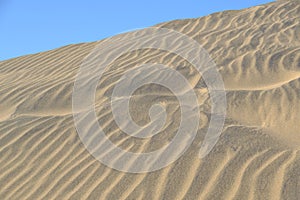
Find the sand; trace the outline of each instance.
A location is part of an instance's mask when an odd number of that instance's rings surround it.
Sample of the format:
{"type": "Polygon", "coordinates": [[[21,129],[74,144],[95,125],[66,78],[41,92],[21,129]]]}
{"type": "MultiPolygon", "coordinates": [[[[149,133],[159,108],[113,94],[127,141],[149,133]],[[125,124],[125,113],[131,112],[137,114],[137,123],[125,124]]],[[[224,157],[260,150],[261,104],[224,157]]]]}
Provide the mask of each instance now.
{"type": "Polygon", "coordinates": [[[169,114],[165,131],[150,140],[142,140],[128,137],[121,132],[115,123],[110,109],[101,105],[108,101],[114,85],[122,73],[136,65],[148,62],[159,62],[174,68],[181,66],[179,70],[193,85],[199,99],[201,121],[197,136],[191,146],[180,159],[163,169],[148,173],[134,174],[117,171],[102,164],[86,150],[76,131],[72,114],[72,95],[74,82],[82,61],[97,44],[97,42],[71,45],[45,52],[20,57],[0,62],[0,186],[0,199],[169,199],[225,199],[277,200],[281,199],[296,200],[300,199],[300,135],[299,131],[300,109],[300,1],[278,1],[238,11],[226,11],[195,19],[177,20],[155,25],[184,33],[196,40],[207,50],[217,65],[218,70],[222,76],[227,94],[227,115],[225,125],[219,141],[208,156],[202,159],[198,157],[200,145],[205,135],[210,115],[209,93],[201,77],[196,74],[190,63],[170,53],[151,49],[131,52],[116,60],[100,81],[96,93],[97,115],[99,122],[113,142],[123,148],[135,152],[147,152],[162,146],[172,138],[177,129],[180,118],[178,103],[170,91],[161,87],[149,86],[136,92],[133,97],[132,118],[140,125],[147,124],[149,120],[147,109],[155,102],[164,102],[169,114]]]}

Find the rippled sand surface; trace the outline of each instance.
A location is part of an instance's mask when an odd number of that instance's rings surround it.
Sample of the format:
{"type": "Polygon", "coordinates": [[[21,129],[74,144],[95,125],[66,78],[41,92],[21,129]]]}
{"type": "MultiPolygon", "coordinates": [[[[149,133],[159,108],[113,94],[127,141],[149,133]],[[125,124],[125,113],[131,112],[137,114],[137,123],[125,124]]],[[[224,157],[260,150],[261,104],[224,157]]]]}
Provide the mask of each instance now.
{"type": "Polygon", "coordinates": [[[210,118],[210,108],[209,93],[203,79],[186,60],[173,54],[159,50],[147,49],[130,52],[117,59],[108,69],[99,83],[96,93],[97,116],[101,125],[111,140],[124,149],[136,152],[148,152],[167,144],[175,134],[180,122],[180,108],[176,99],[168,89],[151,85],[141,88],[133,94],[131,107],[132,119],[142,126],[149,122],[148,110],[154,102],[163,102],[168,114],[165,130],[148,141],[129,137],[120,130],[115,122],[109,107],[101,106],[108,102],[114,85],[125,71],[139,64],[150,62],[162,63],[176,69],[187,78],[197,94],[200,106],[200,126],[194,142],[181,158],[167,167],[151,173],[133,174],[118,171],[105,166],[95,159],[85,148],[76,131],[72,114],[72,95],[74,82],[82,61],[96,46],[97,42],[71,45],[45,52],[16,58],[0,62],[0,199],[173,199],[224,199],[281,200],[279,199],[300,200],[300,55],[300,1],[287,1],[283,0],[238,11],[225,11],[200,18],[171,21],[156,26],[175,30],[185,34],[199,42],[213,58],[223,79],[227,95],[227,117],[221,137],[211,153],[203,159],[198,158],[200,145],[204,138],[210,118]]]}

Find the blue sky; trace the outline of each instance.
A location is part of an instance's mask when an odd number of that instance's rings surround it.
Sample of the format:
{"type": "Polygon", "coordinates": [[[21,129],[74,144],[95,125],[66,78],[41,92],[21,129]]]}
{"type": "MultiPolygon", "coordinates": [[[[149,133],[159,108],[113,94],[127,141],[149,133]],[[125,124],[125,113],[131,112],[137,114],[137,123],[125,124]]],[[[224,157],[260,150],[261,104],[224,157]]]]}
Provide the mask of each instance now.
{"type": "Polygon", "coordinates": [[[236,10],[270,2],[270,0],[241,0],[243,1],[231,0],[227,1],[221,0],[198,1],[194,0],[184,0],[179,1],[173,0],[131,1],[133,0],[121,1],[123,0],[115,1],[88,0],[84,1],[58,0],[47,1],[33,0],[0,0],[0,60],[3,60],[23,55],[35,53],[52,49],[66,45],[76,43],[86,42],[99,40],[119,33],[139,28],[147,27],[159,23],[176,19],[193,18],[207,15],[216,12],[226,10],[236,10]]]}

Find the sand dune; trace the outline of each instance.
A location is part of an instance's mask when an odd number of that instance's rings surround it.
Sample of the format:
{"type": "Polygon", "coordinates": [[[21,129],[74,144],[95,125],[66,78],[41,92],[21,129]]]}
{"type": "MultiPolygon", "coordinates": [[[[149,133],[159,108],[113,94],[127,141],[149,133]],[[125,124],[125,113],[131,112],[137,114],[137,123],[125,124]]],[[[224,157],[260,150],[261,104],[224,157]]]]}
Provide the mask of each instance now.
{"type": "Polygon", "coordinates": [[[142,139],[132,138],[121,131],[114,120],[111,109],[107,106],[114,86],[125,71],[139,64],[150,62],[158,62],[176,69],[188,79],[195,89],[200,106],[200,126],[195,139],[191,146],[180,159],[167,167],[151,173],[134,174],[116,171],[100,163],[86,150],[76,131],[72,114],[72,97],[74,82],[82,61],[95,47],[99,42],[71,45],[45,52],[29,55],[0,62],[0,185],[0,199],[215,199],[248,199],[259,200],[300,199],[300,135],[299,130],[300,108],[300,1],[283,0],[238,11],[226,11],[195,19],[177,20],[156,25],[156,27],[169,28],[188,35],[200,43],[208,52],[216,63],[224,82],[227,93],[227,116],[223,132],[217,144],[209,155],[203,159],[198,158],[199,148],[207,130],[211,107],[207,87],[190,63],[180,57],[164,51],[149,49],[130,52],[117,59],[104,74],[98,85],[95,97],[98,119],[110,140],[122,148],[134,152],[149,152],[161,147],[170,141],[178,128],[180,121],[180,108],[177,100],[168,89],[159,86],[149,85],[139,89],[133,94],[131,109],[132,119],[139,125],[146,125],[150,119],[147,111],[154,103],[161,102],[165,107],[168,114],[164,131],[150,139],[142,139]]]}

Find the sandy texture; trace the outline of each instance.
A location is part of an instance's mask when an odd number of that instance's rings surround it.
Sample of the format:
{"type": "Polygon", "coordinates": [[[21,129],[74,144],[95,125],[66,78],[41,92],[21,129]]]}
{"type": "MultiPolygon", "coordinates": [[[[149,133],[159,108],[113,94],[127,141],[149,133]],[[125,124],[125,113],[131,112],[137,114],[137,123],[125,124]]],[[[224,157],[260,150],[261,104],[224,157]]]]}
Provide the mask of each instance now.
{"type": "Polygon", "coordinates": [[[227,11],[196,19],[177,20],[157,25],[184,33],[195,39],[210,53],[223,77],[227,93],[228,114],[222,135],[212,152],[203,161],[198,158],[199,148],[206,132],[210,114],[209,94],[203,81],[188,62],[174,55],[158,50],[142,50],[128,53],[117,60],[109,69],[99,84],[96,95],[99,122],[113,142],[125,149],[135,152],[147,152],[160,147],[170,140],[176,131],[180,118],[179,105],[172,93],[164,88],[150,85],[137,91],[132,100],[132,118],[141,126],[150,121],[147,110],[154,102],[163,102],[169,114],[166,129],[151,140],[145,140],[130,138],[120,131],[114,121],[110,109],[103,105],[108,101],[114,85],[123,72],[138,64],[149,62],[158,62],[177,69],[186,77],[194,87],[201,105],[201,124],[196,138],[189,150],[177,161],[164,169],[154,172],[142,174],[128,174],[108,168],[92,157],[84,147],[77,134],[72,117],[72,92],[74,81],[82,60],[95,47],[96,43],[71,45],[39,54],[25,56],[0,62],[0,195],[0,199],[175,199],[225,199],[277,200],[281,199],[296,200],[300,199],[300,135],[299,131],[300,107],[300,1],[279,1],[239,11],[227,11]]]}

